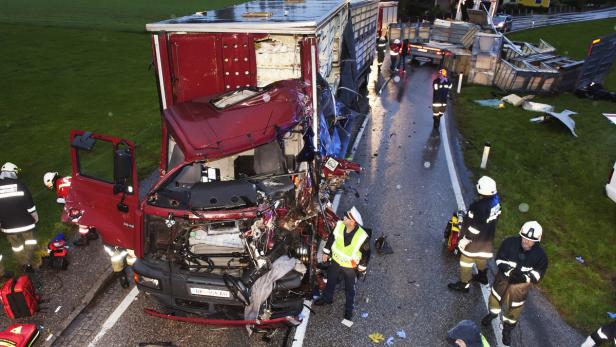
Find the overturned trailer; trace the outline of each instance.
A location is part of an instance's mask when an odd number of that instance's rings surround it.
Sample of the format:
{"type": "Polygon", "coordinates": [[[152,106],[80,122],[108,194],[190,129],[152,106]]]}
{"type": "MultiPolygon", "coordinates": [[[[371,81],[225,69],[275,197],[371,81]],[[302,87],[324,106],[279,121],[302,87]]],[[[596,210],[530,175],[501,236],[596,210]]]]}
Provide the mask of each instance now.
{"type": "Polygon", "coordinates": [[[337,218],[326,203],[330,192],[339,187],[350,172],[360,172],[357,165],[333,157],[330,134],[338,121],[334,110],[333,123],[328,122],[325,113],[335,102],[336,86],[346,86],[336,94],[352,107],[360,85],[364,84],[374,52],[374,37],[376,33],[376,1],[349,2],[344,0],[264,1],[250,2],[220,10],[167,20],[145,26],[151,34],[153,63],[160,99],[162,136],[158,174],[150,185],[139,187],[134,144],[129,140],[77,130],[71,131],[72,188],[66,202],[62,220],[97,228],[105,245],[115,249],[115,258],[132,253],[136,256],[133,268],[138,287],[168,308],[204,316],[200,323],[234,326],[247,324],[263,327],[297,323],[303,300],[313,289],[317,280],[316,245],[329,236],[329,230],[337,218]]]}

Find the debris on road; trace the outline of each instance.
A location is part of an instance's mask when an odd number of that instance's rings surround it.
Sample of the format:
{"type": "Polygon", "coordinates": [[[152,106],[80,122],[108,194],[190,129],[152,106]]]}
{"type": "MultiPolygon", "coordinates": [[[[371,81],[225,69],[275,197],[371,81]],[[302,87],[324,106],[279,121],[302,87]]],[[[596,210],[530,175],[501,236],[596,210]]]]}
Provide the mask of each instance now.
{"type": "Polygon", "coordinates": [[[349,328],[354,324],[353,321],[347,320],[348,319],[343,319],[341,322],[342,325],[344,325],[349,328]]]}
{"type": "Polygon", "coordinates": [[[363,312],[362,314],[361,312],[361,317],[363,318],[367,318],[369,314],[368,312],[363,312]]]}
{"type": "Polygon", "coordinates": [[[406,334],[404,330],[401,330],[397,332],[397,336],[402,339],[405,339],[406,338],[406,334]]]}
{"type": "Polygon", "coordinates": [[[372,334],[368,335],[368,336],[373,343],[378,344],[384,341],[385,338],[384,337],[381,333],[377,332],[373,332],[372,334]]]}
{"type": "Polygon", "coordinates": [[[386,255],[389,254],[394,254],[393,250],[387,241],[387,236],[386,236],[381,235],[383,236],[381,236],[375,240],[375,247],[377,251],[378,254],[386,255]]]}
{"type": "Polygon", "coordinates": [[[395,337],[392,336],[388,337],[388,338],[385,343],[388,346],[393,346],[394,342],[394,338],[395,337]]]}

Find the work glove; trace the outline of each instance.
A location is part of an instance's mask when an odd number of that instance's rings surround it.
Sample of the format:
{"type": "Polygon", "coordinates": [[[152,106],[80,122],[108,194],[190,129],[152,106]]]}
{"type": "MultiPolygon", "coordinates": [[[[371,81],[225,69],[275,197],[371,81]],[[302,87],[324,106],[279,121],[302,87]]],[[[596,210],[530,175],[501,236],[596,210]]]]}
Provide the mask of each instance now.
{"type": "Polygon", "coordinates": [[[458,245],[458,249],[461,251],[463,251],[467,245],[472,241],[470,240],[465,237],[463,237],[463,238],[459,240],[458,245]]]}
{"type": "Polygon", "coordinates": [[[527,276],[522,273],[522,272],[518,270],[513,270],[509,276],[510,278],[509,282],[515,284],[522,283],[526,283],[527,281],[527,276]]]}
{"type": "Polygon", "coordinates": [[[357,267],[357,271],[361,274],[365,273],[365,272],[367,269],[367,267],[362,265],[358,265],[357,267]]]}
{"type": "Polygon", "coordinates": [[[505,275],[505,276],[509,277],[513,269],[510,265],[506,264],[500,264],[496,267],[498,267],[499,271],[505,275]]]}

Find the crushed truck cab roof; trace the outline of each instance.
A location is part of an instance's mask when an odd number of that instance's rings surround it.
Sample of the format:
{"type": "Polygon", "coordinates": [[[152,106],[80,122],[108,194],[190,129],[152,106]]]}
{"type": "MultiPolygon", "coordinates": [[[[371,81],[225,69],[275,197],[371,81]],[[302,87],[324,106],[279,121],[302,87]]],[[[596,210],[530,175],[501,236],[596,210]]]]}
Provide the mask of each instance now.
{"type": "Polygon", "coordinates": [[[174,105],[164,110],[164,119],[179,146],[182,150],[187,161],[212,160],[241,152],[270,142],[299,123],[305,116],[305,98],[302,81],[285,80],[273,83],[261,89],[242,89],[220,95],[199,98],[174,105]]]}

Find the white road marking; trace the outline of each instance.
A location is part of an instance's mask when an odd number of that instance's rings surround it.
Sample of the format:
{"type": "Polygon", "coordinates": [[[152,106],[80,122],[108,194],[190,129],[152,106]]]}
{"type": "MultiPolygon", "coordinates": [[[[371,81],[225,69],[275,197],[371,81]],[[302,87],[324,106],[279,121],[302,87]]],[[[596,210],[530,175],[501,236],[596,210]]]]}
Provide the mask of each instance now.
{"type": "MultiPolygon", "coordinates": [[[[305,307],[302,311],[302,315],[304,315],[302,322],[296,329],[293,341],[292,347],[302,347],[304,340],[307,327],[311,311],[305,307]]],[[[352,160],[361,139],[364,131],[371,115],[370,112],[366,117],[360,129],[353,145],[349,159],[352,160]]],[[[333,200],[332,207],[336,213],[340,203],[342,192],[338,192],[335,196],[333,200]]]]}
{"type": "Polygon", "coordinates": [[[135,286],[125,297],[103,324],[101,327],[101,329],[92,341],[88,345],[88,347],[92,347],[96,346],[99,340],[105,335],[107,331],[113,327],[118,320],[134,300],[139,293],[139,289],[135,286]]]}
{"type": "MultiPolygon", "coordinates": [[[[458,208],[466,211],[466,206],[464,202],[459,181],[452,157],[447,131],[446,117],[442,117],[442,122],[441,129],[443,133],[443,144],[450,178],[458,208]]],[[[502,343],[502,331],[498,319],[494,319],[492,322],[492,326],[497,342],[497,346],[500,347],[504,346],[502,343]]],[[[489,285],[480,285],[486,307],[488,306],[488,302],[490,291],[489,285]]]]}

